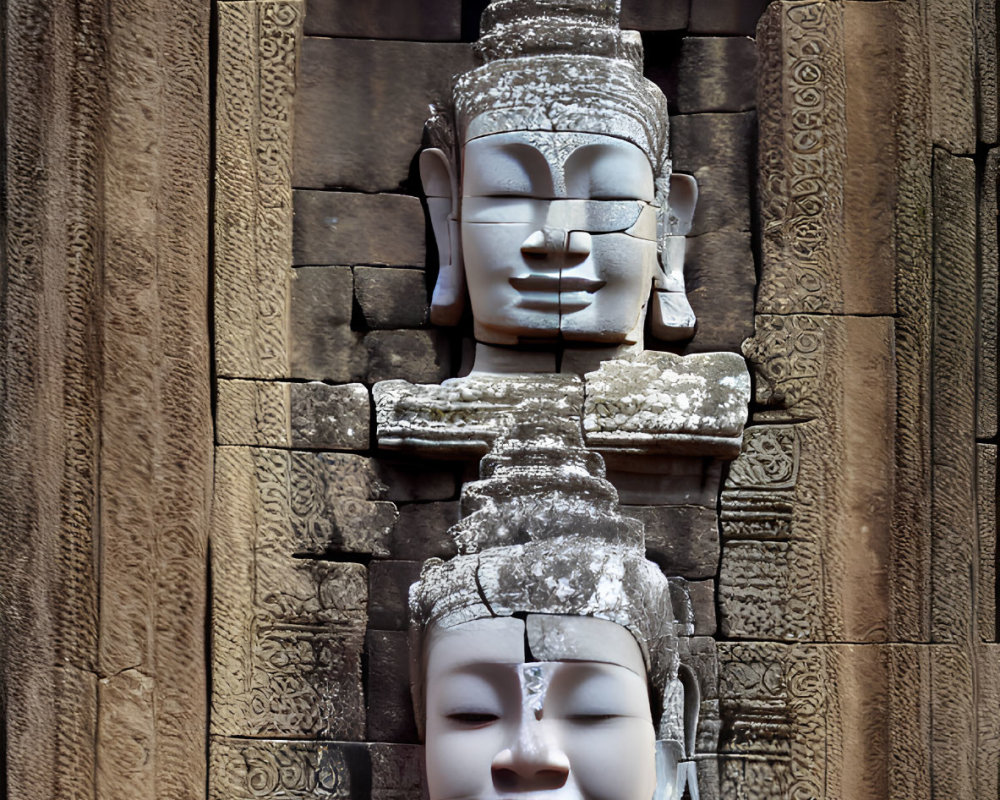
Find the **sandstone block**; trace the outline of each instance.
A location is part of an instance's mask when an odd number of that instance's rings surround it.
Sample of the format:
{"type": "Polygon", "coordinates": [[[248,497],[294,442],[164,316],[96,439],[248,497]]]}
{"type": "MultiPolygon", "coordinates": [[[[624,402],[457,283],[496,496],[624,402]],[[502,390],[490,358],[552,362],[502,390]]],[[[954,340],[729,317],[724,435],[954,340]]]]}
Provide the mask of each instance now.
{"type": "Polygon", "coordinates": [[[422,561],[378,561],[372,563],[369,569],[369,628],[384,630],[407,630],[409,623],[408,594],[410,585],[419,579],[422,561]]]}
{"type": "Polygon", "coordinates": [[[217,385],[217,440],[219,444],[303,449],[366,450],[369,444],[370,397],[367,389],[361,384],[331,385],[319,382],[293,383],[274,381],[252,381],[220,379],[217,385]]]}
{"type": "Polygon", "coordinates": [[[697,318],[697,330],[689,349],[705,352],[720,351],[739,352],[742,342],[753,334],[753,319],[756,273],[749,232],[722,231],[688,238],[685,271],[687,293],[697,318]]]}
{"type": "Polygon", "coordinates": [[[368,688],[367,711],[368,739],[375,741],[406,743],[416,743],[418,739],[409,685],[409,657],[408,634],[403,631],[387,631],[369,630],[366,640],[366,648],[368,671],[366,684],[368,688]]]}
{"type": "Polygon", "coordinates": [[[621,29],[626,30],[654,31],[683,30],[688,24],[691,0],[622,0],[621,17],[621,29]]]}
{"type": "Polygon", "coordinates": [[[978,548],[979,564],[978,587],[978,630],[982,641],[996,642],[997,638],[997,576],[996,572],[997,544],[997,446],[980,444],[976,446],[977,474],[977,520],[979,536],[978,548]]]}
{"type": "MultiPolygon", "coordinates": [[[[421,561],[431,557],[449,558],[457,553],[454,541],[448,533],[448,529],[460,520],[460,505],[458,501],[417,503],[400,506],[399,517],[390,537],[389,549],[393,558],[421,561]]],[[[452,487],[455,479],[452,475],[452,487]]]]}
{"type": "MultiPolygon", "coordinates": [[[[380,458],[374,462],[380,479],[387,487],[387,499],[402,503],[450,500],[458,495],[459,479],[455,469],[427,464],[426,461],[405,461],[380,458]]],[[[398,553],[393,553],[398,557],[408,557],[398,553]]]]}
{"type": "MultiPolygon", "coordinates": [[[[306,37],[303,42],[295,106],[293,148],[293,186],[318,189],[340,187],[368,192],[399,191],[409,179],[412,162],[420,147],[429,105],[448,100],[453,76],[475,66],[472,49],[468,44],[448,44],[306,37]]],[[[392,6],[417,5],[398,0],[392,6]]],[[[369,4],[354,4],[368,13],[369,4]]],[[[350,260],[331,263],[357,263],[350,260]]]]}
{"type": "Polygon", "coordinates": [[[358,267],[355,271],[355,294],[367,325],[372,329],[417,328],[427,325],[429,315],[428,288],[423,270],[358,267]]]}
{"type": "Polygon", "coordinates": [[[368,358],[367,382],[372,383],[393,379],[397,379],[419,383],[439,383],[451,374],[451,356],[449,339],[443,332],[436,330],[395,330],[391,331],[374,331],[366,335],[365,342],[368,358]]]}
{"type": "Polygon", "coordinates": [[[737,36],[754,36],[759,17],[768,4],[769,0],[693,0],[688,28],[689,33],[737,36]]]}
{"type": "Polygon", "coordinates": [[[693,579],[713,577],[717,571],[720,552],[718,524],[715,509],[696,506],[664,506],[622,506],[622,512],[643,522],[645,527],[647,555],[659,565],[667,575],[677,575],[693,579]]]}
{"type": "Polygon", "coordinates": [[[351,192],[297,190],[293,193],[294,209],[293,262],[296,266],[319,265],[343,265],[352,266],[374,264],[420,267],[425,266],[425,219],[419,198],[404,195],[386,194],[364,194],[351,192]]]}
{"type": "Polygon", "coordinates": [[[396,744],[374,742],[369,745],[372,767],[371,790],[370,800],[427,800],[427,791],[424,776],[424,748],[418,745],[396,744]]]}
{"type": "Polygon", "coordinates": [[[978,139],[985,144],[996,144],[998,139],[998,124],[1000,124],[1000,108],[998,104],[998,57],[997,24],[998,20],[996,4],[987,0],[975,0],[975,9],[977,32],[976,42],[977,76],[978,139]]]}
{"type": "Polygon", "coordinates": [[[358,380],[363,374],[365,355],[360,345],[361,336],[350,329],[353,300],[353,274],[349,267],[306,267],[294,271],[291,289],[289,340],[289,356],[291,377],[349,382],[358,380]]]}
{"type": "Polygon", "coordinates": [[[702,114],[680,115],[671,118],[671,143],[674,155],[674,170],[696,176],[699,188],[699,198],[691,233],[694,236],[717,230],[750,230],[751,162],[756,136],[756,116],[752,111],[732,114],[702,114]]]}
{"type": "MultiPolygon", "coordinates": [[[[682,42],[677,70],[676,107],[680,114],[747,111],[755,106],[755,85],[751,79],[756,69],[756,51],[753,39],[742,36],[724,36],[720,37],[685,37],[682,42]]],[[[699,7],[696,1],[693,8],[699,7]]]]}
{"type": "Polygon", "coordinates": [[[1000,317],[1000,306],[998,302],[1000,251],[998,239],[998,188],[1000,183],[1000,149],[992,149],[987,155],[979,198],[979,294],[977,396],[977,439],[988,439],[996,437],[998,428],[998,352],[1000,345],[998,338],[998,321],[1000,317]]]}
{"type": "Polygon", "coordinates": [[[457,41],[461,34],[461,0],[368,0],[361,4],[353,0],[307,0],[304,26],[306,35],[369,39],[433,41],[457,41]]]}
{"type": "Polygon", "coordinates": [[[253,800],[262,796],[279,797],[288,800],[314,800],[319,797],[335,797],[339,800],[366,800],[372,779],[372,761],[368,745],[361,743],[318,741],[297,741],[258,739],[251,740],[212,736],[209,753],[211,779],[208,800],[253,800]]]}

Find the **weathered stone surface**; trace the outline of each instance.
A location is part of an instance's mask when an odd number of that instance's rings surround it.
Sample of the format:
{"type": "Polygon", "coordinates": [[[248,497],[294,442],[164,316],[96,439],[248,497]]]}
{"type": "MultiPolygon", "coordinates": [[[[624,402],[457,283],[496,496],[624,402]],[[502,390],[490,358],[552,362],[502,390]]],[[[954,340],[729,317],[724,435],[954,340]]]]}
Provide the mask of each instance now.
{"type": "Polygon", "coordinates": [[[976,39],[976,73],[977,77],[976,94],[978,117],[978,139],[985,144],[996,144],[998,140],[998,125],[1000,125],[1000,106],[998,106],[998,71],[1000,65],[998,61],[997,14],[996,4],[987,0],[974,0],[977,32],[976,39]]]}
{"type": "Polygon", "coordinates": [[[408,592],[410,585],[419,579],[422,561],[396,561],[374,561],[369,568],[369,628],[383,630],[407,630],[409,623],[408,592]]]}
{"type": "Polygon", "coordinates": [[[756,101],[754,83],[750,78],[756,71],[756,51],[753,39],[741,36],[724,36],[720,37],[685,37],[682,42],[677,70],[676,107],[680,114],[708,112],[734,112],[752,109],[756,101]]]}
{"type": "Polygon", "coordinates": [[[769,0],[693,0],[688,31],[693,34],[738,35],[753,36],[761,13],[767,7],[769,0]]]}
{"type": "MultiPolygon", "coordinates": [[[[421,561],[432,557],[447,558],[457,554],[453,538],[448,533],[448,529],[460,520],[460,504],[456,500],[446,502],[414,503],[399,507],[399,516],[390,536],[389,549],[393,558],[421,561]]],[[[454,480],[452,476],[452,485],[454,490],[454,480]]]]}
{"type": "Polygon", "coordinates": [[[975,698],[975,706],[977,714],[977,746],[978,774],[977,797],[992,797],[1000,792],[1000,771],[997,767],[1000,763],[1000,717],[990,710],[997,708],[1000,703],[1000,646],[993,644],[978,647],[975,651],[977,674],[977,692],[975,698]]]}
{"type": "Polygon", "coordinates": [[[976,349],[977,267],[976,176],[974,160],[934,150],[934,288],[932,306],[932,372],[931,451],[933,455],[931,522],[934,533],[931,561],[932,600],[931,611],[931,635],[933,641],[967,641],[971,632],[974,601],[968,587],[978,537],[975,517],[976,349]]]}
{"type": "Polygon", "coordinates": [[[647,556],[659,564],[665,573],[694,579],[714,576],[717,572],[720,553],[718,522],[714,508],[695,506],[626,506],[622,506],[622,512],[643,522],[645,528],[647,556]]]}
{"type": "Polygon", "coordinates": [[[717,625],[715,606],[715,580],[705,580],[703,581],[688,581],[687,586],[694,612],[694,635],[710,637],[716,633],[717,625]]]}
{"type": "Polygon", "coordinates": [[[409,328],[421,327],[427,324],[429,315],[426,278],[422,270],[405,269],[357,267],[355,271],[355,295],[367,325],[374,329],[409,328]]]}
{"type": "Polygon", "coordinates": [[[370,395],[362,384],[331,385],[318,382],[298,383],[220,379],[217,386],[216,436],[219,444],[304,449],[365,450],[369,445],[370,395]]]}
{"type": "Polygon", "coordinates": [[[366,354],[361,345],[362,335],[350,329],[353,298],[353,278],[351,269],[346,267],[307,267],[295,270],[291,284],[290,315],[288,346],[290,377],[345,382],[356,381],[363,377],[366,364],[366,354]]]}
{"type": "Polygon", "coordinates": [[[415,385],[398,380],[381,382],[372,388],[376,411],[379,447],[389,449],[419,449],[444,456],[476,456],[485,454],[504,421],[503,416],[515,411],[529,417],[540,413],[561,416],[578,416],[583,405],[583,382],[575,376],[503,376],[474,374],[464,378],[449,379],[440,385],[415,385]]]}
{"type": "MultiPolygon", "coordinates": [[[[378,458],[375,462],[375,467],[380,479],[387,487],[387,499],[402,503],[448,500],[458,498],[459,478],[456,469],[429,464],[422,460],[407,461],[378,458]]],[[[394,551],[398,558],[402,556],[394,551]]]]}
{"type": "Polygon", "coordinates": [[[366,639],[367,669],[367,732],[369,740],[386,742],[413,743],[418,741],[410,694],[408,634],[404,631],[391,631],[369,630],[366,639]]]}
{"type": "Polygon", "coordinates": [[[979,312],[978,316],[977,415],[977,438],[990,439],[998,434],[998,350],[1000,346],[998,339],[998,321],[1000,317],[1000,306],[998,302],[1000,251],[998,244],[998,183],[1000,179],[1000,150],[992,149],[986,157],[979,197],[979,275],[978,294],[979,312]]]}
{"type": "Polygon", "coordinates": [[[369,745],[372,765],[371,800],[427,800],[427,791],[424,776],[424,751],[422,746],[402,744],[373,743],[369,745]]]}
{"type": "Polygon", "coordinates": [[[933,143],[957,154],[974,154],[976,149],[977,127],[976,98],[976,39],[975,0],[926,0],[927,37],[930,66],[929,82],[931,119],[933,143]]]}
{"type": "Polygon", "coordinates": [[[897,580],[886,531],[890,530],[893,463],[890,432],[895,418],[892,320],[876,318],[757,317],[758,333],[745,349],[756,373],[756,400],[764,409],[758,419],[809,420],[797,425],[770,425],[747,428],[743,455],[732,466],[722,498],[723,555],[720,582],[720,628],[727,635],[819,640],[878,641],[885,639],[896,619],[890,619],[890,588],[897,580]]]}
{"type": "Polygon", "coordinates": [[[978,609],[977,620],[980,639],[989,642],[997,642],[997,569],[997,501],[998,495],[997,472],[997,447],[993,445],[979,444],[976,448],[978,548],[978,609]]]}
{"type": "Polygon", "coordinates": [[[601,453],[608,467],[608,478],[614,485],[619,494],[620,502],[626,505],[671,506],[697,506],[714,509],[717,505],[721,483],[723,460],[681,456],[645,456],[627,451],[606,450],[601,453]]]}
{"type": "MultiPolygon", "coordinates": [[[[470,45],[307,37],[303,42],[295,115],[294,156],[294,186],[302,188],[345,188],[367,192],[397,191],[408,181],[413,159],[419,149],[429,105],[448,100],[453,76],[476,65],[470,45]]],[[[379,233],[391,230],[383,221],[379,233]]],[[[358,263],[353,260],[330,263],[358,263]]]]}
{"type": "Polygon", "coordinates": [[[763,231],[759,311],[777,313],[892,314],[895,310],[893,278],[895,270],[894,206],[897,191],[896,110],[903,60],[895,7],[884,3],[821,4],[807,7],[781,2],[766,15],[758,42],[762,59],[760,92],[760,200],[763,231]]]}
{"type": "Polygon", "coordinates": [[[451,374],[451,363],[450,344],[446,335],[442,331],[404,330],[374,331],[366,335],[364,344],[368,355],[367,383],[397,379],[415,382],[440,382],[451,374]]]}
{"type": "Polygon", "coordinates": [[[691,0],[622,0],[621,17],[621,26],[622,30],[661,31],[683,30],[688,24],[691,0]]]}
{"type": "Polygon", "coordinates": [[[293,194],[295,212],[294,223],[293,259],[294,265],[350,265],[381,264],[399,266],[423,267],[425,263],[425,221],[419,198],[403,195],[297,190],[293,194]]]}
{"type": "Polygon", "coordinates": [[[728,353],[698,354],[682,357],[671,354],[646,351],[631,359],[605,361],[598,370],[585,376],[585,394],[583,424],[587,446],[603,449],[616,448],[647,452],[665,452],[681,454],[735,456],[740,445],[750,392],[749,377],[742,357],[728,353]]]}
{"type": "Polygon", "coordinates": [[[305,31],[306,35],[345,37],[363,39],[415,40],[422,41],[456,41],[461,36],[461,0],[368,0],[364,3],[358,3],[353,0],[306,0],[305,31]]]}
{"type": "Polygon", "coordinates": [[[212,777],[208,796],[209,800],[255,800],[261,797],[272,797],[287,800],[315,800],[320,797],[340,800],[363,800],[372,784],[373,759],[366,744],[324,741],[304,741],[294,742],[263,739],[245,740],[214,736],[210,740],[210,761],[212,777]]]}
{"type": "Polygon", "coordinates": [[[750,231],[750,190],[752,169],[750,165],[756,133],[756,116],[752,111],[735,114],[703,114],[675,116],[671,118],[671,144],[674,156],[674,170],[696,176],[699,188],[699,198],[691,234],[695,236],[718,230],[750,231]]]}
{"type": "Polygon", "coordinates": [[[738,352],[743,341],[753,334],[753,315],[756,284],[756,271],[749,232],[722,231],[688,238],[685,265],[685,278],[687,294],[698,320],[696,333],[689,349],[703,352],[726,351],[738,352]]]}
{"type": "Polygon", "coordinates": [[[302,6],[299,2],[228,3],[219,7],[218,82],[216,124],[216,175],[214,291],[215,357],[219,375],[255,378],[280,378],[288,375],[288,301],[292,245],[291,134],[292,103],[301,34],[302,6]]]}

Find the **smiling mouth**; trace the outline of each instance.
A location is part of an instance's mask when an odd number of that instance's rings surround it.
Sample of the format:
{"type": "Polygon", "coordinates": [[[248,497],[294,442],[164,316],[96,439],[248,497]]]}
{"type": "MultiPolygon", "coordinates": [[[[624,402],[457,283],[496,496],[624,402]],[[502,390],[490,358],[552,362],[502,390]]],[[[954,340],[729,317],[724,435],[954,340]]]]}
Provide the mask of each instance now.
{"type": "Polygon", "coordinates": [[[530,274],[525,276],[511,278],[508,283],[521,294],[520,307],[536,310],[555,310],[570,311],[579,310],[590,305],[592,301],[592,295],[606,285],[605,281],[581,277],[560,277],[553,275],[530,274]]]}

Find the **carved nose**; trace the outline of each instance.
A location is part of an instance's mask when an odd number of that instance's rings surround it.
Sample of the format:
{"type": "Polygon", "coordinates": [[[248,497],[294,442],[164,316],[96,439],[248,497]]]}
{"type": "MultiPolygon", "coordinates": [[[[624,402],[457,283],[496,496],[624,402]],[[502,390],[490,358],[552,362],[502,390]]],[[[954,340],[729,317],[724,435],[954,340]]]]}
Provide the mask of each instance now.
{"type": "Polygon", "coordinates": [[[573,256],[585,257],[590,254],[592,245],[591,235],[587,232],[581,231],[567,231],[563,229],[546,226],[531,233],[523,242],[521,246],[522,253],[529,256],[542,257],[564,253],[573,256]]]}
{"type": "Polygon", "coordinates": [[[561,788],[567,781],[569,773],[569,761],[562,749],[546,733],[544,723],[525,719],[522,723],[514,746],[498,752],[492,763],[492,776],[495,789],[502,791],[543,791],[561,788]]]}

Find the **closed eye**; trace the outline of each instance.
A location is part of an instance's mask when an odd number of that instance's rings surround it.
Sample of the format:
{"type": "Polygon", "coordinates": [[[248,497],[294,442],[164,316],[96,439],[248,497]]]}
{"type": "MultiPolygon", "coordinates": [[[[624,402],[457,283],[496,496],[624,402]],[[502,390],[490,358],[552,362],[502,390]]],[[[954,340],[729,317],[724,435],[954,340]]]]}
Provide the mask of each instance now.
{"type": "Polygon", "coordinates": [[[499,715],[487,712],[458,712],[446,715],[448,719],[461,725],[469,727],[483,727],[499,720],[499,715]]]}
{"type": "Polygon", "coordinates": [[[566,717],[568,721],[579,724],[595,724],[618,718],[622,715],[611,713],[606,714],[573,714],[566,717]]]}

